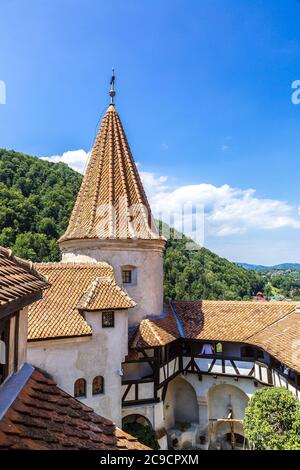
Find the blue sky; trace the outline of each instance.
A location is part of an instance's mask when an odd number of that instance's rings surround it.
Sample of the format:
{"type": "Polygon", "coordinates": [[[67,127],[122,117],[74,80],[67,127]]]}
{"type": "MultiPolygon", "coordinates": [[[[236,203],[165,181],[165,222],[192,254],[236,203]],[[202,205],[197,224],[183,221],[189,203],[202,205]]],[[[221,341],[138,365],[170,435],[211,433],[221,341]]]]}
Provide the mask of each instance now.
{"type": "Polygon", "coordinates": [[[194,193],[196,200],[208,206],[205,245],[220,254],[234,260],[271,264],[286,261],[300,261],[299,161],[300,106],[291,103],[291,83],[300,78],[300,2],[296,0],[134,0],[108,2],[101,0],[0,0],[0,79],[6,83],[6,105],[0,105],[0,146],[43,157],[62,155],[66,151],[90,150],[98,123],[108,104],[107,93],[111,67],[116,69],[117,107],[155,209],[166,200],[171,204],[194,193]]]}

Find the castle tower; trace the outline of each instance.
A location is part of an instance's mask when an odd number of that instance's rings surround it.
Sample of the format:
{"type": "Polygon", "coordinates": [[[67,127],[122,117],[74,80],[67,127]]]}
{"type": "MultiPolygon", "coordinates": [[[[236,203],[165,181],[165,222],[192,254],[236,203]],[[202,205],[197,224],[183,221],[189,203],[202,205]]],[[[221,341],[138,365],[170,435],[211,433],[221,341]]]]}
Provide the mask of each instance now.
{"type": "Polygon", "coordinates": [[[72,262],[89,263],[105,261],[112,265],[118,284],[127,290],[128,294],[136,301],[137,305],[129,314],[129,324],[138,324],[144,317],[161,315],[163,307],[163,253],[165,241],[159,234],[155,226],[148,201],[144,190],[121,122],[114,104],[114,76],[113,74],[110,89],[111,102],[104,116],[92,150],[83,181],[66,231],[59,241],[62,254],[62,262],[72,262]]]}

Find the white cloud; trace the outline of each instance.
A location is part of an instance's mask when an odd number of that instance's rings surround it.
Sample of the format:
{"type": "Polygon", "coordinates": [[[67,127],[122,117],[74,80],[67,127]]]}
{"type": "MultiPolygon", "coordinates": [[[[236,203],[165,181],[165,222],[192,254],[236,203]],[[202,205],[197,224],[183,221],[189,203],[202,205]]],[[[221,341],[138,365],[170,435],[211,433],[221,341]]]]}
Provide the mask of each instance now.
{"type": "Polygon", "coordinates": [[[151,198],[155,196],[155,194],[168,191],[169,187],[165,184],[168,178],[165,176],[156,176],[154,173],[142,171],[140,169],[139,173],[146,192],[149,198],[151,198]]]}
{"type": "Polygon", "coordinates": [[[230,146],[225,144],[224,143],[221,147],[221,150],[224,152],[228,150],[229,150],[230,146]]]}
{"type": "MultiPolygon", "coordinates": [[[[175,188],[168,185],[168,178],[164,176],[159,176],[153,173],[140,170],[140,175],[150,202],[154,215],[172,212],[178,220],[182,217],[182,209],[188,205],[203,207],[206,233],[218,237],[226,237],[241,234],[255,230],[275,230],[283,228],[300,229],[300,207],[295,207],[284,201],[257,197],[255,189],[245,189],[233,188],[226,184],[218,187],[211,184],[203,183],[191,185],[185,185],[175,188]]],[[[63,162],[79,172],[83,173],[88,158],[90,153],[81,149],[67,152],[60,156],[45,157],[44,159],[53,162],[63,162]]],[[[186,224],[190,224],[191,212],[186,215],[186,224]]]]}
{"type": "Polygon", "coordinates": [[[273,230],[284,228],[300,229],[300,220],[297,208],[290,205],[286,202],[274,199],[259,198],[254,189],[245,189],[233,188],[226,184],[219,187],[205,183],[181,186],[172,190],[166,184],[167,180],[149,173],[145,182],[145,188],[148,193],[152,209],[155,214],[171,211],[180,218],[183,207],[190,204],[204,208],[205,226],[207,234],[222,237],[237,234],[243,234],[251,230],[273,230]]]}
{"type": "Polygon", "coordinates": [[[73,169],[83,174],[85,169],[85,168],[90,152],[87,152],[82,149],[77,150],[72,150],[64,152],[62,155],[55,155],[48,157],[42,157],[43,160],[45,160],[56,163],[61,162],[65,163],[73,169]]]}

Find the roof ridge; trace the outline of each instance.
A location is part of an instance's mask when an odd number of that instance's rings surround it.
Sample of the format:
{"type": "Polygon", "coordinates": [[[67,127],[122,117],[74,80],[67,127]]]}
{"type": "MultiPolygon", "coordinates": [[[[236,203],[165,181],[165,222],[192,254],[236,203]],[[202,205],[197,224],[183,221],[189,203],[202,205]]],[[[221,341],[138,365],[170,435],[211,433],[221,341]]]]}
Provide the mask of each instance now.
{"type": "Polygon", "coordinates": [[[161,343],[163,343],[162,337],[160,336],[158,332],[157,333],[153,327],[154,323],[150,320],[149,319],[145,319],[141,321],[147,323],[148,326],[149,324],[150,329],[154,335],[159,341],[161,343]]]}
{"type": "MultiPolygon", "coordinates": [[[[90,225],[88,232],[89,234],[92,230],[93,225],[92,223],[95,219],[97,211],[97,202],[99,194],[100,188],[100,177],[101,173],[99,170],[97,189],[94,196],[93,205],[91,214],[90,225]]],[[[107,137],[109,125],[108,127],[108,119],[104,120],[104,118],[101,125],[101,128],[103,125],[102,133],[105,133],[104,142],[107,137]]],[[[100,143],[100,164],[102,169],[103,164],[105,149],[104,145],[101,145],[101,140],[100,143]]],[[[92,159],[93,157],[93,151],[90,158],[92,159]]],[[[96,141],[98,137],[97,135],[96,139],[96,141]]],[[[99,135],[99,139],[100,141],[100,137],[99,135]]]]}
{"type": "Polygon", "coordinates": [[[108,263],[104,261],[100,261],[98,262],[89,263],[67,262],[39,262],[34,263],[34,266],[43,267],[56,268],[58,267],[63,269],[64,268],[72,267],[81,268],[88,268],[88,269],[101,267],[109,269],[113,272],[113,267],[108,263]]]}

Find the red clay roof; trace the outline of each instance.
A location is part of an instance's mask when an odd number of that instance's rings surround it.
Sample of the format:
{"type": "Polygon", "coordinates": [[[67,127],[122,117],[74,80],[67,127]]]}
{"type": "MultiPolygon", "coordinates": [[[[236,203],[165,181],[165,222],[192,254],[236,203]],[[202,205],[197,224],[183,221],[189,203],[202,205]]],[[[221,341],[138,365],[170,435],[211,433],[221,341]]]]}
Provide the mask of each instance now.
{"type": "Polygon", "coordinates": [[[27,382],[0,422],[0,450],[6,449],[13,450],[136,450],[148,450],[148,448],[126,433],[117,428],[112,421],[99,416],[93,410],[58,388],[51,378],[44,373],[35,369],[27,382]]]}
{"type": "Polygon", "coordinates": [[[300,313],[295,312],[300,303],[294,302],[268,302],[264,303],[247,301],[205,301],[172,301],[173,311],[168,307],[166,317],[159,320],[143,320],[140,324],[130,343],[131,348],[142,348],[162,346],[182,337],[189,339],[218,341],[241,342],[255,345],[264,349],[279,360],[295,370],[300,371],[300,356],[298,340],[300,336],[300,313]]]}
{"type": "Polygon", "coordinates": [[[32,263],[13,256],[12,251],[11,250],[0,247],[0,308],[16,300],[34,293],[41,291],[49,286],[46,278],[34,269],[32,263]]]}
{"type": "Polygon", "coordinates": [[[122,125],[118,114],[112,104],[105,114],[91,154],[82,184],[66,231],[58,242],[75,239],[93,239],[97,238],[104,239],[112,238],[123,239],[131,238],[146,239],[157,239],[159,236],[155,227],[150,208],[122,125]],[[104,212],[99,212],[99,208],[104,208],[104,212]],[[114,214],[110,208],[114,208],[114,214]],[[134,225],[135,231],[131,231],[134,225]]]}
{"type": "Polygon", "coordinates": [[[123,290],[116,285],[112,267],[106,263],[81,264],[77,263],[48,263],[44,264],[36,264],[37,269],[49,279],[51,286],[45,293],[42,300],[36,302],[29,307],[28,326],[28,340],[34,340],[67,337],[78,337],[92,334],[92,330],[79,310],[93,310],[129,308],[136,305],[123,290]]]}

